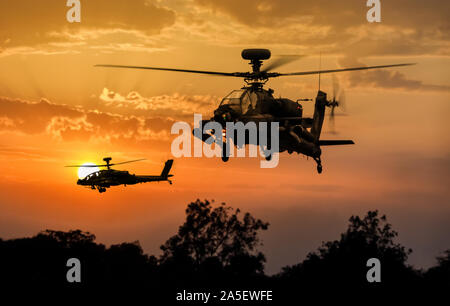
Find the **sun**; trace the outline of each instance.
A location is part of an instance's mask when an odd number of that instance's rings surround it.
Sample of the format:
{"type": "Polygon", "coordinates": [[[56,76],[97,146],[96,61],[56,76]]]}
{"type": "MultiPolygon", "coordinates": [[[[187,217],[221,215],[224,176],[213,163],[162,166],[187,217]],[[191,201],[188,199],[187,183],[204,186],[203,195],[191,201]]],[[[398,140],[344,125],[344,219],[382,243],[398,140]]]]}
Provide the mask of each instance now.
{"type": "MultiPolygon", "coordinates": [[[[81,179],[85,178],[88,175],[92,173],[101,170],[97,167],[79,167],[78,170],[78,177],[81,179]]],[[[95,164],[93,163],[85,163],[81,165],[84,166],[95,166],[95,164]]]]}

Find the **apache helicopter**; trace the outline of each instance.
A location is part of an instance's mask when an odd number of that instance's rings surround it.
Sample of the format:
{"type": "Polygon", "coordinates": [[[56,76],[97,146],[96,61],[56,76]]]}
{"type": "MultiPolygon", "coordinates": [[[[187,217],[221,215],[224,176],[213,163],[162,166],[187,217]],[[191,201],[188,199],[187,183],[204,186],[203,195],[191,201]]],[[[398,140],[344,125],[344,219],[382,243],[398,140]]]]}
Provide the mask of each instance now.
{"type": "Polygon", "coordinates": [[[169,173],[173,163],[173,160],[167,160],[161,174],[152,176],[150,175],[139,175],[131,174],[127,171],[123,171],[111,169],[111,166],[140,161],[145,159],[135,160],[117,163],[110,163],[112,157],[106,157],[102,160],[106,162],[106,164],[98,165],[70,165],[64,167],[106,167],[106,170],[100,170],[92,173],[81,179],[78,179],[77,184],[83,186],[87,186],[94,190],[96,189],[101,193],[105,192],[108,187],[122,185],[133,185],[139,183],[143,183],[157,181],[167,181],[171,184],[173,183],[168,178],[174,176],[169,173]]]}
{"type": "MultiPolygon", "coordinates": [[[[360,67],[326,70],[309,71],[286,73],[271,72],[273,69],[297,59],[296,56],[279,57],[262,70],[263,61],[272,57],[269,49],[244,49],[241,55],[244,60],[249,60],[252,68],[252,72],[222,72],[141,66],[109,65],[95,65],[101,67],[145,69],[153,70],[183,72],[243,78],[246,85],[238,90],[234,90],[222,100],[219,106],[214,112],[214,116],[209,120],[203,120],[202,126],[210,121],[216,121],[225,126],[226,122],[256,122],[279,122],[279,152],[288,151],[289,154],[296,152],[311,157],[316,161],[318,174],[322,172],[321,153],[321,146],[328,146],[354,144],[353,140],[321,140],[320,137],[325,115],[325,107],[331,108],[331,118],[333,118],[335,108],[343,104],[334,97],[328,101],[326,92],[320,90],[320,74],[375,69],[415,65],[410,63],[360,67]],[[263,87],[269,79],[282,76],[298,76],[319,74],[319,89],[316,97],[313,117],[303,117],[303,106],[298,102],[307,101],[314,101],[311,99],[299,99],[295,101],[284,98],[275,98],[273,89],[264,89],[263,87]]],[[[228,158],[225,153],[226,142],[223,141],[222,160],[226,162],[228,158]]],[[[201,139],[205,142],[213,135],[201,132],[201,139]]],[[[270,135],[267,143],[270,148],[270,135]]],[[[270,154],[265,159],[271,159],[270,154]]],[[[245,144],[249,144],[247,137],[245,144]]]]}

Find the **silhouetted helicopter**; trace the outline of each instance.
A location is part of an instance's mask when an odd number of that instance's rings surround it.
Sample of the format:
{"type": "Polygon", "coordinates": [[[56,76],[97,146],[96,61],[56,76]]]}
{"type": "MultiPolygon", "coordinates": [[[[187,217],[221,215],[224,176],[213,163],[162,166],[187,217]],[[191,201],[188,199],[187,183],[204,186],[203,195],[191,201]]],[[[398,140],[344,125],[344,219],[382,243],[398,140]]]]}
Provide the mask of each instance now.
{"type": "Polygon", "coordinates": [[[70,165],[65,167],[106,167],[107,169],[94,172],[79,180],[78,178],[77,185],[88,186],[93,190],[97,189],[101,193],[105,192],[108,187],[120,185],[131,185],[139,183],[143,183],[157,181],[168,181],[171,185],[172,183],[168,178],[174,176],[169,173],[173,163],[173,160],[167,160],[163,169],[161,175],[139,175],[131,174],[127,171],[122,171],[111,169],[111,166],[140,161],[145,159],[135,160],[117,163],[110,163],[111,157],[102,158],[107,163],[100,165],[70,165]]]}
{"type": "MultiPolygon", "coordinates": [[[[126,68],[184,72],[244,78],[246,85],[238,90],[234,90],[222,100],[219,106],[214,112],[214,116],[209,120],[203,120],[202,126],[210,121],[216,121],[225,126],[226,122],[256,122],[279,122],[279,152],[288,151],[289,155],[294,152],[312,157],[316,161],[318,174],[322,172],[321,155],[321,146],[344,145],[355,143],[351,140],[321,140],[320,136],[325,114],[325,107],[331,108],[331,116],[334,117],[334,109],[342,104],[335,98],[328,100],[325,92],[320,90],[320,84],[315,103],[313,118],[303,117],[303,108],[299,101],[314,101],[310,99],[299,99],[295,101],[284,98],[274,98],[272,89],[264,90],[263,85],[271,78],[285,76],[319,75],[319,85],[321,74],[349,71],[354,71],[413,65],[412,63],[349,68],[285,73],[269,72],[273,69],[297,59],[299,56],[286,56],[277,58],[264,69],[260,69],[264,60],[270,59],[271,51],[267,49],[244,49],[241,55],[243,59],[249,60],[252,67],[252,72],[222,72],[139,66],[109,65],[95,65],[101,67],[126,68]]],[[[213,136],[213,134],[200,132],[203,142],[213,136]]],[[[228,144],[223,141],[222,160],[227,161],[225,146],[228,144]]],[[[270,148],[270,134],[268,138],[267,148],[270,148]]],[[[250,144],[247,137],[245,144],[250,144]]],[[[270,159],[271,155],[267,155],[266,159],[270,159]]]]}

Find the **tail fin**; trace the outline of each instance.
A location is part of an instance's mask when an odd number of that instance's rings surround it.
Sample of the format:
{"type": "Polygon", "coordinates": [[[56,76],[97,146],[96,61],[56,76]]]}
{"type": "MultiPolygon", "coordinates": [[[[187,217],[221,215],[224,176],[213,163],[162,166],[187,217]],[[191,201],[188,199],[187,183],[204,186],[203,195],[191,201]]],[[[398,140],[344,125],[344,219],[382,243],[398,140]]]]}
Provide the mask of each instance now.
{"type": "Polygon", "coordinates": [[[173,160],[167,160],[161,174],[161,177],[166,177],[164,178],[168,177],[170,170],[173,164],[173,160]]]}
{"type": "Polygon", "coordinates": [[[319,90],[316,99],[315,103],[315,107],[312,124],[311,133],[316,141],[319,141],[325,114],[325,107],[327,103],[327,97],[326,93],[319,90]]]}

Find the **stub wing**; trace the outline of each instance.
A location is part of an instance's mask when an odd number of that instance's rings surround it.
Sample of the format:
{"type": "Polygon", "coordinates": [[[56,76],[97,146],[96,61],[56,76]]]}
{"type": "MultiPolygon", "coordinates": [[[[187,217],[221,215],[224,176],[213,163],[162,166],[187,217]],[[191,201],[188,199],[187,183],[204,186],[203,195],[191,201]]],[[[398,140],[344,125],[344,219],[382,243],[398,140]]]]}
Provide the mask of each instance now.
{"type": "Polygon", "coordinates": [[[159,181],[164,181],[168,180],[168,178],[173,176],[174,175],[169,175],[167,176],[136,176],[137,181],[140,183],[148,182],[159,181]]]}
{"type": "Polygon", "coordinates": [[[348,145],[355,144],[354,141],[350,140],[319,140],[319,145],[322,146],[327,146],[344,145],[348,145]]]}

